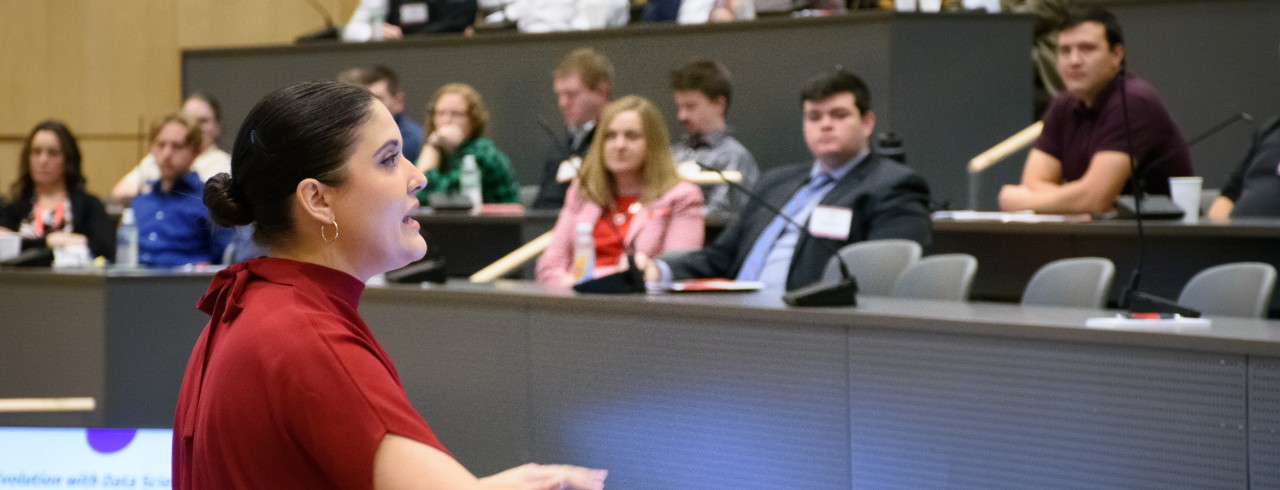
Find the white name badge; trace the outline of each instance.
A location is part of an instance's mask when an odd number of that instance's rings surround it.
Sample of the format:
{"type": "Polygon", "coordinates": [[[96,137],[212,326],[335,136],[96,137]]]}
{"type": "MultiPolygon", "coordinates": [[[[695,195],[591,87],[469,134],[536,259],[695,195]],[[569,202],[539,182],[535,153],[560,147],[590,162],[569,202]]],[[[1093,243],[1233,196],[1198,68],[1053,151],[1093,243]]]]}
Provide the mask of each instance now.
{"type": "Polygon", "coordinates": [[[815,208],[808,221],[808,230],[811,235],[818,237],[844,241],[848,239],[851,227],[853,214],[852,209],[846,208],[820,205],[815,208]]]}
{"type": "Polygon", "coordinates": [[[420,24],[426,23],[428,19],[428,11],[426,2],[419,2],[415,3],[407,3],[400,6],[400,20],[402,26],[420,24]]]}
{"type": "Polygon", "coordinates": [[[557,170],[556,180],[561,183],[568,182],[577,176],[582,162],[581,157],[574,156],[561,162],[557,170]]]}

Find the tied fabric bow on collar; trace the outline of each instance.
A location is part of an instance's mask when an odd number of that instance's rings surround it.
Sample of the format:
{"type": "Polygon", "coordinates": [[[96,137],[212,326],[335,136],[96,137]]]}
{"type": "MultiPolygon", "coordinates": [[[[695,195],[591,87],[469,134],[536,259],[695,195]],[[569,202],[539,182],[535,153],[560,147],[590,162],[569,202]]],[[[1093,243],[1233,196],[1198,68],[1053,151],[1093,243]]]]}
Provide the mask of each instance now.
{"type": "MultiPolygon", "coordinates": [[[[248,261],[232,265],[216,273],[207,292],[197,303],[197,308],[212,317],[203,336],[203,348],[197,353],[193,353],[193,362],[198,359],[200,369],[194,373],[188,372],[188,378],[183,381],[184,386],[191,381],[195,387],[195,394],[186,411],[181,430],[182,451],[188,455],[192,454],[199,407],[203,389],[204,374],[207,368],[215,330],[219,324],[232,321],[243,308],[241,300],[246,287],[251,280],[252,273],[248,270],[248,261]]],[[[179,457],[175,450],[175,458],[179,457]]]]}
{"type": "Polygon", "coordinates": [[[226,322],[232,321],[243,308],[241,301],[245,289],[251,279],[252,274],[248,269],[248,262],[242,262],[230,266],[216,273],[208,290],[197,304],[197,308],[211,316],[213,323],[226,322]]]}

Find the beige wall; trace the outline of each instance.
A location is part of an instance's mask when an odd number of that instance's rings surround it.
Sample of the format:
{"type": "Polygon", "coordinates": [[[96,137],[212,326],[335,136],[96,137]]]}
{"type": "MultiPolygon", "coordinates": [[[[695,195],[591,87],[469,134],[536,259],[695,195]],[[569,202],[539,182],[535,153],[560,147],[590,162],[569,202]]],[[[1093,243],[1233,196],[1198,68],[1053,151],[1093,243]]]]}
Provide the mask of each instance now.
{"type": "MultiPolygon", "coordinates": [[[[0,190],[5,196],[18,173],[18,156],[23,138],[34,124],[49,117],[64,120],[79,137],[90,191],[105,198],[115,180],[136,163],[145,150],[140,129],[155,118],[175,109],[180,101],[180,53],[182,49],[291,43],[297,35],[323,27],[323,20],[305,0],[110,0],[0,0],[0,103],[0,190]]],[[[353,11],[358,0],[318,0],[340,23],[353,11]]]]}

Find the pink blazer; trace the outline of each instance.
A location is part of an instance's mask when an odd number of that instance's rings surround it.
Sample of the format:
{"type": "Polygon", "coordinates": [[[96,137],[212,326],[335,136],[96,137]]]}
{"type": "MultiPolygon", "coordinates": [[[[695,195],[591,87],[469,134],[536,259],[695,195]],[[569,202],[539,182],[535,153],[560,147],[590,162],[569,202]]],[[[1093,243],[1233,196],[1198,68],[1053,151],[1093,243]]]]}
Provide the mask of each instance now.
{"type": "MultiPolygon", "coordinates": [[[[624,242],[632,244],[634,251],[653,257],[667,251],[699,248],[703,245],[705,230],[702,193],[696,185],[682,181],[657,200],[644,206],[633,218],[624,242]]],[[[551,243],[536,262],[536,280],[542,285],[569,288],[573,283],[572,259],[576,224],[580,222],[596,223],[603,211],[601,206],[581,196],[576,180],[569,188],[561,211],[554,227],[551,243]]],[[[595,278],[618,271],[616,266],[594,268],[595,278]]]]}

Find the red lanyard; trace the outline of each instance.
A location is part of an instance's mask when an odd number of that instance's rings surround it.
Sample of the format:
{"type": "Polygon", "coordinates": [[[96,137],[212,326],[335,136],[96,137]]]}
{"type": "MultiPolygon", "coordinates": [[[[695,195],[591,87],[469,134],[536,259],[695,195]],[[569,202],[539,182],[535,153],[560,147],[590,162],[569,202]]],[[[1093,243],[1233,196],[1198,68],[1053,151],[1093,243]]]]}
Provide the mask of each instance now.
{"type": "MultiPolygon", "coordinates": [[[[42,208],[37,204],[33,210],[33,232],[36,238],[44,236],[44,228],[45,222],[43,218],[42,208]]],[[[65,214],[65,202],[60,202],[53,210],[53,217],[52,224],[56,230],[62,227],[65,214]]]]}

